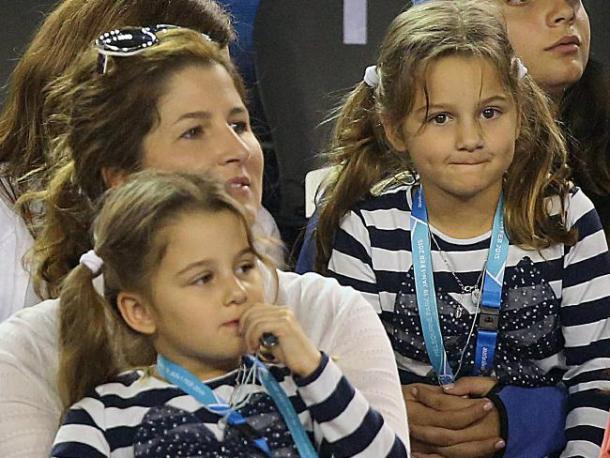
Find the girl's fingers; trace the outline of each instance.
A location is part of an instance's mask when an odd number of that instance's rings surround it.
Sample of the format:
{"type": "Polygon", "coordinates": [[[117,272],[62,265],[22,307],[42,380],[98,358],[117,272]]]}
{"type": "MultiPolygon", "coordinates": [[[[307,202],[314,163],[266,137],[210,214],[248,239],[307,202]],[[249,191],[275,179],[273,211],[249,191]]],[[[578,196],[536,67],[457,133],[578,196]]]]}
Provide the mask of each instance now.
{"type": "Polygon", "coordinates": [[[259,350],[261,337],[266,333],[270,333],[276,336],[278,340],[276,345],[265,350],[274,356],[277,361],[285,365],[295,374],[299,376],[305,376],[310,374],[318,367],[320,359],[320,353],[303,331],[291,310],[285,307],[262,305],[257,305],[248,310],[240,320],[240,324],[246,345],[250,352],[255,352],[259,350]]]}
{"type": "Polygon", "coordinates": [[[279,314],[283,315],[292,313],[287,307],[265,304],[256,304],[243,313],[240,319],[239,329],[242,334],[245,333],[245,329],[249,326],[252,320],[266,317],[270,318],[275,317],[279,314]]]}
{"type": "Polygon", "coordinates": [[[260,345],[260,339],[264,333],[270,333],[276,335],[279,341],[277,346],[281,345],[282,332],[278,329],[279,325],[275,320],[262,318],[250,323],[245,330],[244,338],[249,351],[256,351],[260,345]]]}
{"type": "Polygon", "coordinates": [[[298,333],[291,311],[274,307],[270,310],[265,310],[261,309],[253,313],[249,313],[240,320],[240,324],[245,341],[250,351],[254,351],[259,347],[261,338],[264,333],[272,333],[278,338],[280,346],[282,339],[298,333]]]}

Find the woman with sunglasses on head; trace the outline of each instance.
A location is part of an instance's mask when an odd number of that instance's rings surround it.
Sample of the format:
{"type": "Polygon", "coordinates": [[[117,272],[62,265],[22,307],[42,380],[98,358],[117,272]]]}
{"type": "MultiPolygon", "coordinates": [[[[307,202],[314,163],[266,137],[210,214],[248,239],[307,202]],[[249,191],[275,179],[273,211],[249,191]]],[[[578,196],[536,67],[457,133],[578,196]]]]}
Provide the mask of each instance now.
{"type": "Polygon", "coordinates": [[[46,88],[52,80],[62,74],[102,32],[126,25],[141,24],[172,23],[204,32],[225,48],[234,38],[229,16],[212,0],[62,0],[42,24],[16,66],[9,81],[3,110],[0,114],[0,257],[3,261],[0,273],[0,322],[21,308],[32,305],[47,297],[45,290],[35,292],[28,269],[24,267],[24,257],[33,242],[30,224],[36,211],[25,206],[20,213],[15,206],[16,201],[25,191],[45,188],[44,172],[52,165],[52,159],[48,157],[48,134],[45,129],[47,119],[43,109],[47,94],[46,88]]]}
{"type": "MultiPolygon", "coordinates": [[[[47,104],[54,109],[49,128],[59,134],[52,142],[52,156],[58,161],[47,190],[27,196],[27,202],[47,208],[36,241],[37,279],[57,287],[69,271],[78,264],[80,255],[92,247],[87,232],[92,222],[94,203],[110,187],[121,185],[132,172],[148,168],[171,171],[207,172],[221,180],[229,193],[246,207],[253,222],[260,200],[262,161],[260,147],[252,133],[240,78],[220,48],[207,38],[193,31],[163,27],[125,30],[100,37],[95,48],[83,53],[82,58],[50,87],[47,104]]],[[[314,345],[336,360],[343,373],[401,438],[406,439],[408,433],[394,359],[384,330],[371,308],[358,293],[338,286],[335,281],[315,275],[300,276],[278,271],[278,283],[265,284],[271,295],[277,294],[277,303],[288,306],[314,345]]],[[[8,403],[24,417],[22,443],[35,443],[37,452],[47,453],[61,414],[61,405],[56,386],[58,301],[51,300],[20,312],[0,326],[0,364],[3,353],[12,356],[0,370],[11,371],[6,379],[0,378],[0,405],[8,403]],[[24,408],[22,400],[26,398],[29,406],[36,406],[38,400],[28,385],[29,379],[46,395],[44,417],[35,419],[44,435],[30,436],[31,422],[36,413],[35,407],[24,408]]],[[[12,428],[13,442],[7,445],[10,433],[0,430],[0,451],[9,456],[17,444],[12,428]]]]}

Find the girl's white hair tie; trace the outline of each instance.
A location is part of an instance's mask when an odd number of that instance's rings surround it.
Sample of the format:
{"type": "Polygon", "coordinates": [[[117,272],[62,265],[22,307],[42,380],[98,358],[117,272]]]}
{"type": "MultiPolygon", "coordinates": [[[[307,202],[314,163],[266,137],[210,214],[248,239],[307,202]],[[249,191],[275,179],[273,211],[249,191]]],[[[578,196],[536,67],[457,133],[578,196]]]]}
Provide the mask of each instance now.
{"type": "Polygon", "coordinates": [[[371,66],[368,66],[365,71],[363,80],[369,87],[374,88],[378,86],[379,82],[379,77],[377,71],[377,69],[375,65],[371,66]]]}
{"type": "Polygon", "coordinates": [[[520,80],[524,78],[528,73],[528,70],[519,57],[513,57],[511,60],[511,65],[517,67],[518,77],[520,80]]]}
{"type": "Polygon", "coordinates": [[[80,264],[88,268],[92,272],[93,277],[97,277],[101,272],[103,265],[103,260],[96,254],[94,250],[90,250],[85,253],[80,257],[79,264],[80,264]]]}

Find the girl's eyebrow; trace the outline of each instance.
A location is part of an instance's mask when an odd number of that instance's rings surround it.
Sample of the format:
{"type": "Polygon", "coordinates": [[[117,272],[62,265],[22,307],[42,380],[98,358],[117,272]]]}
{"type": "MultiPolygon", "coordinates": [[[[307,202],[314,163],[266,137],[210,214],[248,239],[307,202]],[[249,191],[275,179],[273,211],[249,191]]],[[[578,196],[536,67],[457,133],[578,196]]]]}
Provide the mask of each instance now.
{"type": "MultiPolygon", "coordinates": [[[[195,268],[203,267],[207,265],[211,265],[216,262],[212,259],[200,259],[202,260],[195,261],[189,264],[179,271],[175,276],[180,276],[195,268]]],[[[253,247],[248,246],[244,248],[238,253],[237,252],[236,259],[246,254],[254,254],[253,247]]]]}
{"type": "Polygon", "coordinates": [[[175,276],[180,276],[191,270],[195,268],[204,267],[202,266],[210,265],[214,263],[213,260],[207,259],[201,259],[203,260],[196,261],[189,264],[178,272],[175,276]]]}
{"type": "Polygon", "coordinates": [[[493,102],[497,101],[500,102],[507,102],[508,98],[503,94],[497,94],[480,101],[480,104],[483,105],[493,102]]]}
{"type": "MultiPolygon", "coordinates": [[[[453,107],[451,104],[435,103],[437,104],[432,103],[428,105],[424,105],[414,111],[417,115],[421,112],[428,112],[434,109],[445,109],[453,107]]],[[[496,94],[480,101],[479,100],[479,105],[484,105],[488,104],[492,102],[507,102],[508,98],[503,94],[496,94]]]]}

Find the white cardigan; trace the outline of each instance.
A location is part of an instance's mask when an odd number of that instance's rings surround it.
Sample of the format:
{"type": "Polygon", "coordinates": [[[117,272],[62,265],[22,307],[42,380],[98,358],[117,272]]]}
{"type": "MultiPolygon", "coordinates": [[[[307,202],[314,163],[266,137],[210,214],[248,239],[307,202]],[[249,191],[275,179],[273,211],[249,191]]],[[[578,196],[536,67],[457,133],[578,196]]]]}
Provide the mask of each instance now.
{"type": "Polygon", "coordinates": [[[29,274],[24,267],[24,257],[34,242],[23,221],[17,214],[12,206],[4,198],[0,197],[0,322],[6,319],[14,312],[28,306],[41,302],[34,292],[32,282],[29,274]]]}
{"type": "MultiPolygon", "coordinates": [[[[318,347],[332,357],[348,379],[383,416],[385,420],[409,447],[407,418],[394,356],[383,326],[371,306],[353,289],[339,286],[336,281],[311,273],[303,275],[278,271],[279,283],[276,303],[290,306],[307,334],[318,347]]],[[[0,325],[0,456],[7,458],[25,457],[30,458],[47,457],[60,421],[61,405],[56,383],[58,364],[58,300],[48,300],[38,305],[22,310],[0,325]]],[[[267,293],[275,296],[275,290],[267,293]]]]}

